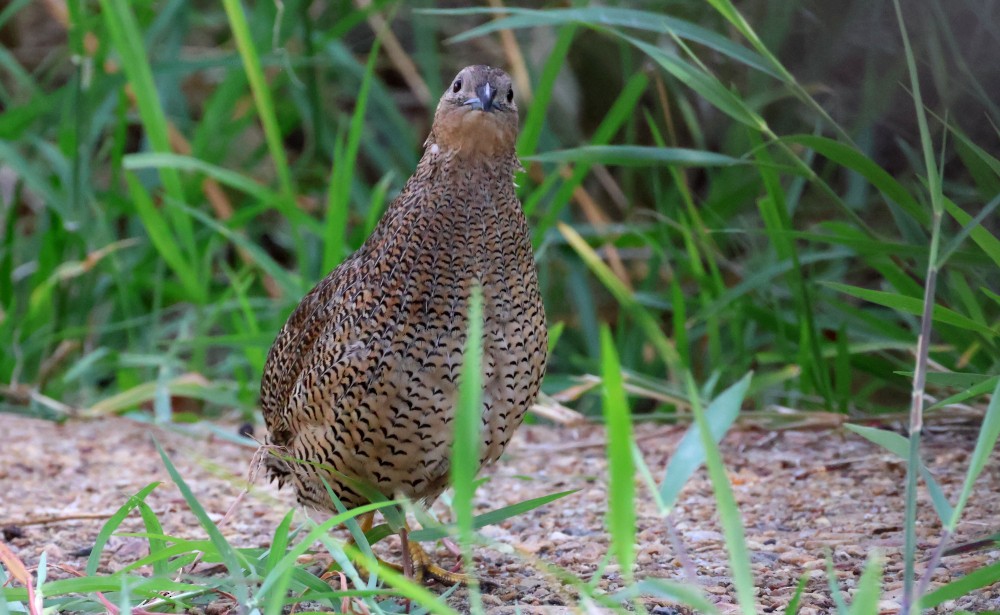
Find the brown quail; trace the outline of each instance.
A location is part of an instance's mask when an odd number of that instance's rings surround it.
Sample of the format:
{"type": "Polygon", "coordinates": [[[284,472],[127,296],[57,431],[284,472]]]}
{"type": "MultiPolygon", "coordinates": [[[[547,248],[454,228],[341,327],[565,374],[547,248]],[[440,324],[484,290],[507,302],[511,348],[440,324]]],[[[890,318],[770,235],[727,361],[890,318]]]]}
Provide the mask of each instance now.
{"type": "MultiPolygon", "coordinates": [[[[418,166],[364,245],[322,280],[302,301],[279,333],[268,355],[261,387],[261,401],[270,441],[298,463],[271,456],[267,461],[271,477],[294,486],[300,504],[335,513],[323,480],[349,509],[368,502],[356,485],[365,484],[388,498],[404,497],[429,504],[448,486],[453,420],[466,335],[469,294],[477,284],[483,291],[483,393],[480,467],[498,459],[538,393],[546,362],[547,332],[527,222],[515,193],[513,175],[520,166],[514,151],[519,119],[510,77],[499,69],[479,65],[462,69],[442,96],[418,166]],[[334,474],[314,464],[332,466],[334,474]]],[[[408,546],[415,572],[450,581],[459,576],[443,574],[414,543],[408,546]]]]}

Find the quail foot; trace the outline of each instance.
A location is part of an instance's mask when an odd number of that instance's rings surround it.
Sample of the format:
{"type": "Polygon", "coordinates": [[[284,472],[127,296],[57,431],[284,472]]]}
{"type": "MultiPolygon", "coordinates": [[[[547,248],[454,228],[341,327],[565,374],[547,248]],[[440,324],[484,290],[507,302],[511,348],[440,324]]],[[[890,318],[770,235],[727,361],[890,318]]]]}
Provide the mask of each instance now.
{"type": "MultiPolygon", "coordinates": [[[[282,484],[291,484],[301,505],[336,513],[325,483],[349,510],[369,502],[357,485],[365,485],[387,498],[404,498],[430,505],[447,486],[451,461],[452,427],[466,337],[468,304],[473,287],[481,286],[483,298],[483,381],[480,467],[497,461],[537,395],[546,364],[547,332],[528,227],[512,181],[519,164],[514,150],[519,120],[511,78],[500,69],[479,65],[460,70],[441,98],[417,168],[361,248],[326,276],[303,299],[278,334],[268,356],[261,385],[261,404],[270,442],[282,453],[267,458],[268,473],[282,484]]],[[[408,544],[403,529],[403,560],[411,559],[413,573],[452,583],[464,579],[435,565],[415,541],[408,544]]]]}

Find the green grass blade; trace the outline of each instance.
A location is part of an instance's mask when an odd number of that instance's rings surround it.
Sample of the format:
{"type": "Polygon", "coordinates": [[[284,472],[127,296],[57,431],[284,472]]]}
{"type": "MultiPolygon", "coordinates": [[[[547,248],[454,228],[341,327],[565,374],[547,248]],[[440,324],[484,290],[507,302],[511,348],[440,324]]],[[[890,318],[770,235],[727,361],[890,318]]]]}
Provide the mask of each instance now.
{"type": "Polygon", "coordinates": [[[281,196],[253,179],[237,172],[226,169],[197,158],[170,153],[139,153],[125,156],[122,161],[124,170],[159,169],[174,169],[182,171],[201,173],[218,181],[222,184],[238,190],[259,201],[269,203],[277,201],[281,196]]]}
{"type": "MultiPolygon", "coordinates": [[[[255,105],[264,133],[265,139],[279,182],[282,198],[275,201],[287,220],[297,220],[298,214],[295,191],[270,88],[264,75],[258,54],[253,41],[243,8],[239,0],[222,0],[237,47],[242,60],[245,75],[250,85],[255,105]]],[[[301,240],[297,225],[292,224],[291,229],[294,243],[298,249],[299,262],[305,262],[304,253],[305,244],[301,240]]]]}
{"type": "Polygon", "coordinates": [[[282,568],[277,568],[271,572],[279,577],[274,582],[269,595],[263,600],[264,608],[264,615],[280,615],[284,612],[285,602],[285,598],[289,586],[296,570],[295,566],[289,566],[282,568]]]}
{"type": "Polygon", "coordinates": [[[696,588],[688,584],[660,578],[647,578],[639,581],[614,594],[613,597],[616,603],[621,603],[627,600],[632,600],[643,597],[660,598],[676,602],[690,607],[698,613],[708,615],[718,615],[721,611],[696,588]]]}
{"type": "Polygon", "coordinates": [[[422,585],[416,583],[402,574],[390,568],[384,567],[379,568],[378,561],[373,558],[359,558],[364,566],[370,570],[378,569],[381,577],[403,597],[412,601],[425,609],[430,613],[444,615],[458,615],[458,611],[452,608],[440,597],[436,595],[422,585]]]}
{"type": "MultiPolygon", "coordinates": [[[[167,122],[154,81],[144,42],[133,9],[126,0],[101,0],[101,12],[135,96],[139,114],[153,151],[160,153],[171,153],[167,122]]],[[[191,258],[197,253],[193,229],[189,219],[182,214],[174,214],[170,222],[175,226],[184,258],[191,258]]],[[[172,169],[162,169],[160,174],[168,197],[177,202],[185,202],[184,194],[179,175],[172,169]]]]}
{"type": "MultiPolygon", "coordinates": [[[[473,529],[478,529],[500,523],[510,518],[514,518],[539,507],[577,492],[579,490],[575,489],[555,493],[527,500],[478,515],[473,518],[473,529]]],[[[419,542],[435,541],[448,536],[454,535],[455,526],[450,525],[424,527],[411,533],[410,538],[419,542]]]]}
{"type": "Polygon", "coordinates": [[[609,479],[607,523],[613,549],[626,581],[632,581],[635,562],[636,515],[635,510],[635,469],[633,464],[631,443],[633,438],[630,413],[622,381],[621,368],[610,330],[605,324],[601,327],[601,357],[603,389],[603,407],[607,432],[607,454],[609,479]]]}
{"type": "Polygon", "coordinates": [[[180,491],[188,505],[208,535],[214,548],[215,548],[233,579],[234,591],[241,604],[245,604],[249,598],[249,587],[240,558],[198,501],[193,492],[180,475],[154,436],[153,440],[159,454],[171,478],[180,491]]]}
{"type": "MultiPolygon", "coordinates": [[[[649,78],[642,72],[631,75],[591,138],[591,145],[606,145],[622,127],[626,125],[633,112],[635,106],[649,85],[649,78]]],[[[572,198],[575,190],[580,186],[591,170],[591,165],[585,163],[576,165],[569,179],[560,185],[541,221],[536,225],[533,244],[537,245],[541,243],[541,239],[556,222],[564,209],[572,198]]],[[[525,206],[525,215],[532,215],[535,201],[527,198],[525,206]]],[[[559,174],[553,173],[550,181],[554,182],[559,178],[559,174]]]]}
{"type": "MultiPolygon", "coordinates": [[[[880,446],[904,460],[909,458],[910,442],[908,438],[897,433],[876,428],[852,424],[845,424],[845,428],[880,446]]],[[[935,509],[943,524],[953,517],[953,510],[942,489],[928,469],[921,463],[919,463],[919,472],[928,488],[935,509]]]]}
{"type": "Polygon", "coordinates": [[[198,557],[211,558],[218,561],[211,540],[183,540],[164,535],[155,535],[144,533],[129,534],[120,532],[119,536],[129,536],[151,540],[157,540],[171,543],[170,545],[146,556],[132,562],[122,568],[121,572],[131,572],[146,566],[156,565],[162,563],[171,570],[175,570],[198,557]]]}
{"type": "MultiPolygon", "coordinates": [[[[800,324],[799,343],[800,347],[799,362],[818,393],[823,397],[828,411],[834,410],[833,392],[829,378],[829,369],[823,358],[823,343],[816,323],[815,310],[810,291],[803,272],[797,246],[790,236],[792,222],[787,199],[778,175],[769,165],[771,159],[768,150],[760,148],[755,151],[759,162],[764,163],[758,168],[768,196],[758,200],[758,207],[768,235],[779,260],[791,262],[792,267],[788,275],[797,318],[800,324]]],[[[752,136],[753,141],[759,142],[757,136],[752,136]]]]}
{"type": "Polygon", "coordinates": [[[789,602],[784,611],[784,615],[796,615],[798,612],[800,602],[806,586],[809,580],[809,574],[804,572],[800,577],[796,587],[796,590],[792,598],[789,602]]]}
{"type": "MultiPolygon", "coordinates": [[[[0,160],[13,169],[24,184],[48,202],[55,204],[61,201],[43,170],[38,168],[22,155],[12,144],[0,139],[0,160]]],[[[0,114],[1,119],[5,114],[0,114]]]]}
{"type": "MultiPolygon", "coordinates": [[[[924,307],[922,298],[904,296],[896,293],[872,290],[835,282],[826,282],[824,285],[854,297],[903,312],[916,315],[922,314],[924,307]]],[[[991,341],[996,337],[996,332],[992,329],[981,324],[972,319],[953,310],[939,305],[934,305],[932,314],[934,322],[954,326],[981,334],[986,340],[991,341]]]]}
{"type": "Polygon", "coordinates": [[[568,51],[576,33],[576,27],[568,26],[560,29],[553,47],[547,58],[538,81],[538,85],[533,93],[533,99],[526,113],[523,127],[518,138],[517,151],[520,157],[530,156],[535,153],[550,106],[552,95],[557,82],[557,76],[564,67],[568,51]]]}
{"type": "Polygon", "coordinates": [[[928,609],[936,607],[948,601],[956,599],[971,593],[976,590],[1000,582],[1000,561],[978,569],[954,581],[948,583],[936,589],[922,598],[919,605],[921,609],[928,609]]]}
{"type": "Polygon", "coordinates": [[[856,593],[848,611],[849,615],[867,615],[879,612],[878,604],[880,600],[883,568],[881,555],[876,551],[869,555],[868,560],[858,584],[856,593]]]}
{"type": "Polygon", "coordinates": [[[659,13],[626,8],[602,6],[576,8],[539,10],[511,7],[500,9],[484,8],[436,9],[422,11],[430,14],[449,15],[490,14],[503,13],[511,16],[499,17],[449,39],[454,42],[464,41],[504,29],[513,29],[578,24],[601,30],[610,25],[659,33],[668,33],[681,39],[697,43],[755,69],[775,77],[780,76],[761,56],[719,34],[690,21],[659,13]]]}
{"type": "Polygon", "coordinates": [[[680,364],[680,358],[676,350],[661,328],[658,321],[640,304],[629,290],[575,229],[567,225],[560,223],[558,227],[563,236],[588,267],[627,312],[636,320],[646,335],[649,341],[657,350],[667,365],[673,367],[680,364]]]}
{"type": "Polygon", "coordinates": [[[46,595],[50,597],[62,596],[70,594],[87,594],[97,592],[116,592],[121,590],[123,581],[127,583],[131,592],[144,598],[155,598],[162,592],[186,592],[204,590],[202,586],[192,583],[176,582],[169,579],[158,578],[128,577],[121,575],[107,575],[105,576],[90,576],[48,581],[45,585],[46,595]]]}
{"type": "Polygon", "coordinates": [[[177,276],[189,296],[198,303],[204,303],[207,298],[206,289],[199,281],[196,271],[182,253],[169,224],[166,218],[154,204],[147,191],[131,173],[126,173],[125,178],[136,210],[143,223],[152,243],[164,260],[177,276]]]}
{"type": "MultiPolygon", "coordinates": [[[[274,565],[273,570],[281,570],[294,566],[297,559],[311,548],[312,544],[349,519],[354,519],[362,515],[395,504],[391,502],[376,502],[357,507],[349,511],[332,516],[320,524],[313,523],[311,529],[301,540],[288,549],[274,565]]],[[[257,593],[262,596],[270,592],[273,585],[279,581],[278,576],[270,575],[262,581],[257,593]]],[[[377,564],[372,569],[378,569],[377,564]]]]}
{"type": "Polygon", "coordinates": [[[754,584],[747,544],[740,514],[724,465],[720,452],[712,437],[711,428],[702,408],[697,388],[690,372],[685,372],[684,376],[691,401],[692,412],[699,430],[704,451],[708,473],[713,487],[720,520],[725,538],[736,595],[740,611],[746,615],[756,614],[754,584]]]}
{"type": "Polygon", "coordinates": [[[683,60],[676,55],[639,39],[617,32],[619,37],[641,50],[651,58],[672,76],[707,100],[714,106],[734,120],[764,134],[772,135],[765,120],[748,106],[745,101],[741,99],[711,74],[683,60]]]}
{"type": "Polygon", "coordinates": [[[120,584],[118,600],[119,613],[122,615],[132,615],[130,593],[128,585],[128,579],[123,576],[120,580],[120,584]]]}
{"type": "Polygon", "coordinates": [[[732,24],[750,43],[763,59],[762,61],[773,73],[789,87],[797,97],[811,108],[844,138],[849,140],[848,136],[843,129],[809,93],[781,63],[767,47],[750,25],[736,9],[730,0],[707,0],[710,4],[732,24]]]}
{"type": "MultiPolygon", "coordinates": [[[[673,507],[683,487],[694,473],[705,461],[706,451],[701,439],[699,424],[692,424],[686,431],[671,458],[664,473],[664,478],[659,487],[660,498],[668,509],[673,507]]],[[[713,443],[719,443],[738,416],[752,379],[752,374],[748,373],[736,383],[714,398],[705,411],[706,418],[713,443]]]]}
{"type": "Polygon", "coordinates": [[[831,554],[827,551],[825,559],[826,578],[831,597],[835,605],[839,615],[847,615],[848,607],[839,585],[831,554]]]}
{"type": "Polygon", "coordinates": [[[138,507],[155,488],[162,483],[154,482],[149,484],[135,494],[129,497],[128,501],[122,506],[104,523],[95,540],[86,567],[86,575],[91,576],[96,574],[103,548],[114,532],[134,508],[138,507]]]}
{"type": "MultiPolygon", "coordinates": [[[[938,257],[937,266],[941,267],[960,246],[968,236],[977,230],[981,229],[990,237],[996,240],[983,226],[983,221],[989,219],[1000,204],[1000,194],[985,205],[974,218],[969,218],[963,225],[962,229],[942,248],[938,257]]],[[[956,210],[961,211],[951,200],[944,198],[944,209],[957,220],[966,216],[956,215],[952,212],[956,210]]],[[[992,259],[1000,258],[1000,252],[988,253],[992,259]]],[[[998,248],[995,243],[990,248],[998,248]]],[[[982,246],[986,252],[986,246],[982,246]]]]}
{"type": "Polygon", "coordinates": [[[243,8],[238,0],[222,0],[236,44],[242,60],[245,74],[250,84],[257,112],[263,128],[269,152],[279,179],[282,194],[287,201],[286,206],[294,207],[294,190],[280,130],[278,124],[270,88],[263,73],[259,57],[253,41],[243,8]]]}
{"type": "Polygon", "coordinates": [[[156,381],[143,383],[95,403],[80,413],[83,417],[94,417],[124,412],[133,409],[143,403],[156,400],[157,394],[164,394],[177,395],[194,399],[211,400],[215,397],[216,391],[212,389],[219,384],[206,383],[187,376],[180,376],[161,383],[156,381]]]}
{"type": "Polygon", "coordinates": [[[834,363],[834,392],[838,411],[843,414],[848,414],[851,405],[852,375],[851,356],[848,331],[846,326],[842,325],[838,330],[836,336],[836,357],[834,363]]]}
{"type": "Polygon", "coordinates": [[[451,478],[454,491],[453,505],[466,571],[470,574],[472,581],[469,586],[470,608],[473,613],[483,613],[483,606],[477,580],[471,573],[472,562],[473,528],[473,499],[475,491],[475,476],[481,465],[483,392],[482,386],[483,320],[483,298],[482,287],[475,285],[470,295],[467,309],[468,324],[459,389],[459,399],[454,418],[454,437],[452,447],[451,478]]]}
{"type": "Polygon", "coordinates": [[[346,235],[348,215],[350,211],[351,186],[354,178],[362,135],[365,127],[365,115],[368,108],[368,99],[374,79],[381,41],[381,37],[377,37],[369,55],[346,137],[346,142],[340,146],[340,155],[335,157],[331,174],[331,179],[327,197],[327,219],[323,235],[324,239],[323,271],[331,271],[347,254],[346,235]]]}
{"type": "Polygon", "coordinates": [[[307,290],[304,279],[291,273],[275,261],[261,246],[245,237],[203,212],[190,209],[190,214],[204,225],[218,233],[249,255],[258,267],[276,281],[286,295],[290,297],[302,296],[307,290]]]}
{"type": "MultiPolygon", "coordinates": [[[[287,548],[289,537],[289,531],[293,516],[293,511],[289,511],[275,530],[269,549],[268,556],[264,566],[264,575],[265,577],[275,570],[277,564],[284,555],[287,548]]],[[[273,595],[270,598],[274,599],[275,595],[273,595]]]]}
{"type": "MultiPolygon", "coordinates": [[[[138,505],[140,512],[146,531],[149,536],[148,541],[150,554],[154,555],[167,547],[167,541],[154,536],[164,533],[162,527],[155,513],[151,507],[143,501],[140,500],[138,505]]],[[[161,560],[154,563],[152,567],[155,576],[168,574],[167,561],[161,560]]]]}
{"type": "MultiPolygon", "coordinates": [[[[970,228],[969,233],[972,239],[997,267],[1000,267],[1000,239],[991,234],[989,230],[984,226],[976,224],[970,228]]],[[[949,199],[944,199],[944,205],[945,209],[950,216],[957,222],[965,227],[969,227],[973,224],[974,218],[963,210],[949,199]]]]}
{"type": "Polygon", "coordinates": [[[624,145],[588,145],[570,149],[551,151],[529,157],[525,159],[540,162],[579,163],[639,167],[670,165],[704,167],[741,165],[750,164],[744,160],[712,152],[681,148],[624,145]]]}
{"type": "Polygon", "coordinates": [[[23,604],[10,598],[9,580],[3,565],[0,563],[0,615],[9,615],[12,609],[16,612],[21,613],[28,612],[27,607],[23,604]]]}
{"type": "Polygon", "coordinates": [[[951,516],[947,519],[945,527],[950,532],[954,532],[976,481],[985,467],[1000,438],[1000,381],[994,389],[984,417],[966,475],[960,495],[951,516]]]}
{"type": "Polygon", "coordinates": [[[917,221],[923,224],[929,223],[930,219],[925,210],[913,196],[892,176],[872,160],[853,147],[825,137],[810,135],[793,135],[780,138],[778,142],[805,146],[834,162],[858,173],[866,179],[887,198],[898,205],[917,221]]]}

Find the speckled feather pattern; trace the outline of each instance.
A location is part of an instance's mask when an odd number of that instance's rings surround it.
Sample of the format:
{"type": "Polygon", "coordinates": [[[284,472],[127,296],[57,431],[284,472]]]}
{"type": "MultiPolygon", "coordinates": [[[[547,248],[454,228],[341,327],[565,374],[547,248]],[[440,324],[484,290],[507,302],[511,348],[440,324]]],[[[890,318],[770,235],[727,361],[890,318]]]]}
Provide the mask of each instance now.
{"type": "MultiPolygon", "coordinates": [[[[433,130],[417,169],[363,246],[318,284],[291,315],[270,350],[261,387],[261,401],[271,443],[281,447],[289,457],[327,465],[374,488],[386,496],[432,501],[448,484],[454,411],[466,337],[468,300],[474,284],[482,285],[484,298],[483,383],[481,466],[497,460],[537,395],[546,363],[547,334],[528,227],[514,191],[513,174],[519,166],[511,144],[508,152],[469,153],[468,148],[439,146],[448,139],[433,130]]],[[[267,463],[272,477],[294,486],[300,503],[323,510],[334,510],[322,478],[349,509],[368,501],[341,477],[310,464],[289,462],[270,456],[267,463]]]]}

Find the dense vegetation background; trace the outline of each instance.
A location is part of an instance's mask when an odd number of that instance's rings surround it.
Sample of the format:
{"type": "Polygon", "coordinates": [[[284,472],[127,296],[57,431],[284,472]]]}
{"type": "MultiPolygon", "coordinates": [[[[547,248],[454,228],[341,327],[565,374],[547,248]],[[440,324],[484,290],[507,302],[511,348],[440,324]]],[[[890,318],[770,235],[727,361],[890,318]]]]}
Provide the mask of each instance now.
{"type": "Polygon", "coordinates": [[[987,0],[900,2],[742,1],[735,10],[728,2],[551,3],[463,10],[427,2],[346,2],[52,1],[5,0],[0,15],[0,409],[62,419],[144,409],[164,421],[235,412],[253,420],[262,365],[273,337],[302,295],[362,241],[416,165],[438,95],[458,69],[473,62],[504,66],[515,80],[522,121],[520,193],[531,224],[554,344],[545,391],[590,416],[601,413],[600,375],[607,367],[598,330],[608,323],[635,414],[682,415],[753,371],[745,408],[774,423],[819,421],[819,411],[854,417],[904,418],[926,369],[926,412],[981,415],[1000,372],[1000,217],[1000,106],[1000,6],[987,0]],[[915,360],[922,323],[930,333],[927,360],[915,360]]]}
{"type": "MultiPolygon", "coordinates": [[[[159,398],[162,419],[170,392],[209,399],[213,410],[239,408],[251,416],[263,361],[273,335],[302,294],[360,242],[414,167],[438,94],[456,70],[474,61],[507,66],[517,78],[524,128],[519,148],[527,171],[518,181],[533,226],[550,322],[559,329],[546,390],[563,390],[576,376],[599,371],[598,322],[611,322],[631,382],[647,393],[638,410],[683,408],[685,395],[647,327],[657,327],[707,391],[755,369],[754,406],[870,413],[903,411],[909,403],[914,343],[930,244],[930,194],[902,41],[891,3],[746,3],[741,12],[784,69],[752,48],[716,10],[702,3],[669,3],[669,12],[640,14],[614,8],[513,16],[505,23],[482,15],[436,14],[385,1],[363,12],[345,3],[254,3],[247,12],[241,57],[223,6],[184,2],[68,3],[66,12],[24,1],[5,3],[2,66],[3,243],[0,260],[0,379],[41,412],[91,408],[119,392],[135,393],[112,410],[159,398]],[[614,275],[594,276],[591,248],[614,275]],[[387,17],[392,18],[391,38],[378,38],[387,17]],[[523,28],[500,36],[493,29],[506,24],[523,28]]],[[[998,33],[994,3],[919,3],[905,5],[933,154],[947,200],[941,235],[946,243],[998,196],[996,155],[1000,69],[991,59],[998,33]]],[[[997,372],[998,277],[993,216],[949,256],[938,285],[933,357],[937,372],[966,371],[969,377],[932,376],[932,392],[941,399],[997,372]]],[[[587,396],[577,406],[590,413],[598,398],[587,396]]]]}

